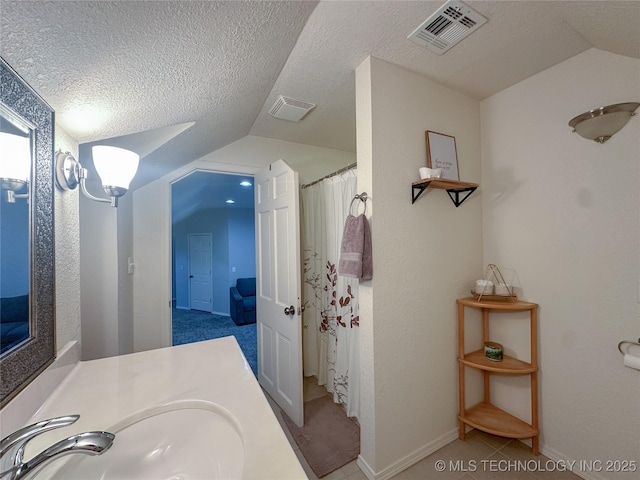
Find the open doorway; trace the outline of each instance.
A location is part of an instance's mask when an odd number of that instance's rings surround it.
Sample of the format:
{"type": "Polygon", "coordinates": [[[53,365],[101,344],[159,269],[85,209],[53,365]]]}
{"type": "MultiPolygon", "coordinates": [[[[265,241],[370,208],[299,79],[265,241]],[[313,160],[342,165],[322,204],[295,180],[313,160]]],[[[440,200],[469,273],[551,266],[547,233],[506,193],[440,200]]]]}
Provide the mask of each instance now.
{"type": "Polygon", "coordinates": [[[239,320],[235,314],[236,307],[233,303],[233,290],[238,285],[255,282],[255,232],[253,176],[196,171],[171,184],[172,234],[171,251],[172,275],[172,346],[234,335],[252,369],[257,374],[257,362],[255,308],[252,316],[248,313],[239,320]]]}

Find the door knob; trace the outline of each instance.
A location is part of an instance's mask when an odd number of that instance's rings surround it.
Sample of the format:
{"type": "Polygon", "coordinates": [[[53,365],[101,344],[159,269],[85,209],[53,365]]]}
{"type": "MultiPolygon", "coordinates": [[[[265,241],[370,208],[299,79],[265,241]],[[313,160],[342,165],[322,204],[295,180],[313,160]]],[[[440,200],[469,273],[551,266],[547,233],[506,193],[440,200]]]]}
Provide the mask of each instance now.
{"type": "Polygon", "coordinates": [[[284,310],[284,313],[287,315],[291,315],[291,316],[295,314],[295,308],[292,304],[290,307],[286,307],[284,310]]]}

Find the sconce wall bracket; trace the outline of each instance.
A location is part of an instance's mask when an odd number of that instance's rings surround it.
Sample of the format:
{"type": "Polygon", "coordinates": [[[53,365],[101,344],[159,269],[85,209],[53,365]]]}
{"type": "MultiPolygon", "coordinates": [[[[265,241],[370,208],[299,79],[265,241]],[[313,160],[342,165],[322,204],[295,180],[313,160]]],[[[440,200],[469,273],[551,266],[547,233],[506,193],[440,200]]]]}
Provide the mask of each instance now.
{"type": "Polygon", "coordinates": [[[79,162],[68,152],[57,151],[56,156],[56,180],[58,187],[62,190],[73,190],[78,186],[80,179],[80,174],[79,170],[80,166],[79,162]]]}
{"type": "Polygon", "coordinates": [[[117,198],[125,193],[127,189],[123,189],[116,187],[104,187],[106,193],[110,195],[109,199],[97,197],[88,192],[86,186],[87,170],[68,152],[57,151],[56,154],[56,182],[59,188],[64,191],[75,189],[79,184],[81,190],[84,195],[92,200],[103,203],[109,203],[112,207],[117,207],[118,203],[117,198]]]}

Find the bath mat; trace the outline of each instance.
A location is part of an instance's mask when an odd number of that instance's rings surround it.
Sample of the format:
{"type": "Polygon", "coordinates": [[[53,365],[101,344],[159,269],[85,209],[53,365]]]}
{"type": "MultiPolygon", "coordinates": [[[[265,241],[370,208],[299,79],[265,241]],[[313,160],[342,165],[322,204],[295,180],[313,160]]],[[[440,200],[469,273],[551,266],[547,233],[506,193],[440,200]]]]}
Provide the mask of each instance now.
{"type": "Polygon", "coordinates": [[[305,424],[301,429],[283,413],[283,418],[297,445],[313,471],[318,478],[323,477],[356,459],[360,451],[360,429],[358,424],[348,417],[341,406],[333,402],[331,396],[324,396],[304,403],[304,410],[305,424]]]}

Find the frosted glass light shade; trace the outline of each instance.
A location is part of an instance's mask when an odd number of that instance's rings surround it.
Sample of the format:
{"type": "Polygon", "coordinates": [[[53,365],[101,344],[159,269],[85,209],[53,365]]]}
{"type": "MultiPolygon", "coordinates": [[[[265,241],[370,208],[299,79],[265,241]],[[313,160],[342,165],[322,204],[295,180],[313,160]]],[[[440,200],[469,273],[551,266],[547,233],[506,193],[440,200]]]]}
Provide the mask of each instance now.
{"type": "Polygon", "coordinates": [[[31,149],[30,138],[4,132],[0,132],[0,178],[8,180],[16,180],[20,182],[28,183],[30,179],[31,163],[31,149]]]}
{"type": "Polygon", "coordinates": [[[137,172],[139,161],[139,155],[123,148],[100,145],[92,147],[92,152],[94,164],[97,172],[100,177],[103,188],[111,187],[117,189],[121,189],[128,190],[131,181],[137,172]]]}
{"type": "Polygon", "coordinates": [[[599,143],[604,143],[625,126],[640,104],[636,102],[623,103],[611,105],[590,111],[573,118],[569,123],[569,126],[573,127],[575,132],[586,139],[593,140],[599,143]]]}

